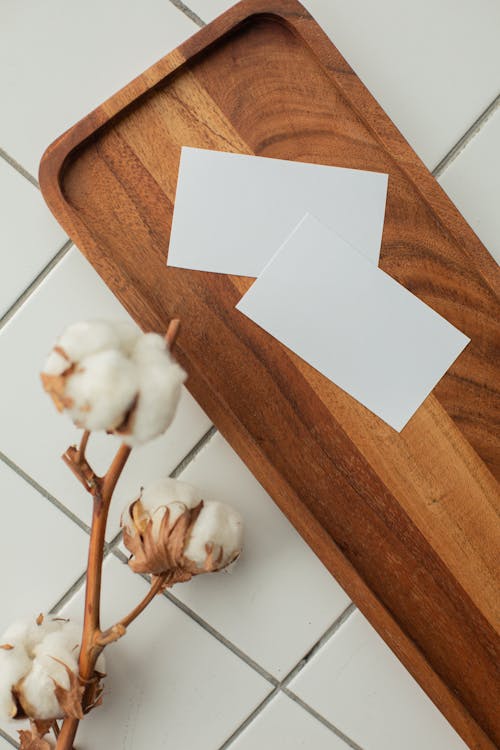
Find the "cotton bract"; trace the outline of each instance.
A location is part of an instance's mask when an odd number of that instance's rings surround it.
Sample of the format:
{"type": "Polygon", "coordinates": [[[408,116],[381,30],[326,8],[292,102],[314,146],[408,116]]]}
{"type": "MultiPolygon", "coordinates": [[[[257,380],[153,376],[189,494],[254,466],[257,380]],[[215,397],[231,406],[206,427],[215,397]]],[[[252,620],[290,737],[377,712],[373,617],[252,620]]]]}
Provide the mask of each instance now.
{"type": "Polygon", "coordinates": [[[163,433],[174,417],[186,373],[173,359],[163,338],[155,333],[142,334],[132,325],[125,322],[95,320],[73,324],[68,327],[55,345],[46,362],[41,375],[43,385],[60,411],[66,410],[78,427],[92,431],[103,430],[120,434],[123,440],[131,445],[144,443],[163,433]]]}
{"type": "MultiPolygon", "coordinates": [[[[5,719],[26,715],[32,719],[56,719],[64,716],[55,692],[57,685],[67,691],[70,686],[68,669],[77,676],[81,627],[69,621],[40,616],[35,620],[16,622],[7,629],[0,638],[0,715],[5,719]]],[[[104,672],[104,661],[101,655],[98,661],[97,671],[104,672]]]]}
{"type": "Polygon", "coordinates": [[[127,506],[122,516],[122,525],[124,529],[124,543],[132,554],[129,565],[135,572],[159,575],[167,573],[167,585],[190,579],[194,575],[216,571],[228,566],[240,555],[242,547],[243,521],[239,513],[228,505],[215,501],[205,501],[195,487],[183,482],[168,478],[151,483],[143,489],[139,498],[127,506]]]}

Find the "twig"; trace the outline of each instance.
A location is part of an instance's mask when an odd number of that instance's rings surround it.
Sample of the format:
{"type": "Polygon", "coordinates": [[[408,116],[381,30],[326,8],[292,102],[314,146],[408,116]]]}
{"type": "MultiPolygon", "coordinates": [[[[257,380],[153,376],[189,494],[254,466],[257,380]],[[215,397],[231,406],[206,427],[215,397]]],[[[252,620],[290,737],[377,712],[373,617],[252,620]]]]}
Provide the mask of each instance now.
{"type": "Polygon", "coordinates": [[[152,577],[150,589],[148,593],[140,603],[125,617],[121,620],[118,624],[126,628],[136,619],[154,598],[158,594],[162,591],[168,580],[170,574],[164,574],[152,577]]]}
{"type": "Polygon", "coordinates": [[[81,447],[81,443],[79,449],[75,446],[70,446],[62,456],[62,459],[65,463],[88,492],[95,496],[98,494],[102,479],[97,475],[84,457],[84,455],[80,455],[81,447]]]}
{"type": "Polygon", "coordinates": [[[97,640],[97,645],[104,646],[121,638],[125,633],[130,624],[137,618],[155,597],[155,596],[161,592],[168,580],[170,574],[164,574],[152,577],[150,589],[146,595],[136,606],[131,612],[114,625],[101,633],[97,640]]]}
{"type": "Polygon", "coordinates": [[[85,459],[85,454],[87,445],[90,435],[90,430],[84,430],[78,449],[75,456],[75,462],[80,465],[85,459]]]}
{"type": "Polygon", "coordinates": [[[169,324],[165,335],[165,339],[168,346],[171,351],[174,346],[179,333],[180,327],[180,319],[172,319],[169,324]]]}

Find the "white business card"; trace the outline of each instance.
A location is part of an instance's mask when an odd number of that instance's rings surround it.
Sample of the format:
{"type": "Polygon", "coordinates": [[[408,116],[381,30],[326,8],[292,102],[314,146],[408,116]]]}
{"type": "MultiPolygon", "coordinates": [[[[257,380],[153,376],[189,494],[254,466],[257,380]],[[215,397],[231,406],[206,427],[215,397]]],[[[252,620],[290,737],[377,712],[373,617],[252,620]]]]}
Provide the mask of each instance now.
{"type": "Polygon", "coordinates": [[[384,219],[388,176],[381,173],[184,147],[181,156],[167,264],[184,268],[255,277],[259,274],[278,247],[306,213],[312,213],[374,264],[378,264],[384,219]]]}
{"type": "Polygon", "coordinates": [[[348,243],[309,214],[300,223],[272,258],[237,306],[239,310],[395,429],[401,430],[470,340],[466,336],[405,288],[352,248],[348,243]]]}

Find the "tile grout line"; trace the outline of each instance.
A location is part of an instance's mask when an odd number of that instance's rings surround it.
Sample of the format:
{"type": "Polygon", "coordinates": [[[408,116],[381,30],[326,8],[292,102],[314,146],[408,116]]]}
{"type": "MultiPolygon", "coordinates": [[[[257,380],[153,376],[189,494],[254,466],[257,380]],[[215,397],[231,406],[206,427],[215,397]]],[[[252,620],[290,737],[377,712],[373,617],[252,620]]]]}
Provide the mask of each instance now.
{"type": "MultiPolygon", "coordinates": [[[[86,576],[87,571],[85,571],[72,585],[54,604],[49,611],[49,615],[58,614],[60,610],[81,588],[85,582],[86,576]]],[[[107,553],[105,549],[104,559],[106,559],[107,553]]]]}
{"type": "Polygon", "coordinates": [[[181,0],[170,0],[170,3],[179,10],[197,25],[201,28],[207,24],[181,0]]]}
{"type": "Polygon", "coordinates": [[[0,450],[0,460],[4,463],[56,508],[88,535],[90,532],[90,528],[75,514],[65,506],[61,502],[34,479],[28,475],[25,471],[0,450]]]}
{"type": "Polygon", "coordinates": [[[202,450],[209,444],[218,431],[216,427],[212,425],[170,473],[169,477],[174,479],[178,478],[197,457],[202,450]]]}
{"type": "Polygon", "coordinates": [[[364,750],[361,746],[349,737],[310,706],[301,699],[294,693],[286,688],[283,688],[283,693],[300,706],[308,713],[327,728],[340,739],[350,748],[353,750],[364,750]]]}
{"type": "Polygon", "coordinates": [[[34,176],[27,170],[16,160],[8,154],[5,150],[0,147],[0,158],[1,158],[26,179],[35,187],[40,191],[40,186],[38,182],[34,176]]]}
{"type": "Polygon", "coordinates": [[[14,302],[7,311],[0,319],[0,332],[4,327],[8,323],[42,283],[45,279],[56,266],[65,256],[73,245],[72,240],[67,239],[61,247],[47,264],[14,302]]]}
{"type": "Polygon", "coordinates": [[[500,93],[486,108],[448,152],[434,168],[431,173],[437,180],[464,150],[480,131],[487,122],[495,113],[500,105],[500,93]]]}
{"type": "Polygon", "coordinates": [[[275,687],[247,717],[217,750],[227,750],[239,736],[241,736],[245,730],[249,727],[258,716],[266,707],[279,693],[279,687],[275,687]]]}
{"type": "Polygon", "coordinates": [[[328,628],[307,653],[285,677],[280,681],[279,685],[281,689],[285,689],[290,682],[295,678],[310,661],[336,633],[340,628],[350,617],[357,609],[355,605],[351,602],[328,628]]]}
{"type": "Polygon", "coordinates": [[[19,748],[19,744],[15,741],[13,737],[12,737],[3,730],[0,727],[0,737],[2,738],[12,746],[15,748],[19,748]]]}
{"type": "Polygon", "coordinates": [[[292,680],[296,677],[311,660],[332,638],[358,608],[351,602],[318,640],[306,655],[287,676],[283,679],[279,685],[279,690],[292,700],[298,704],[312,716],[321,723],[353,750],[362,750],[364,749],[341,730],[301,699],[287,687],[292,680]]]}

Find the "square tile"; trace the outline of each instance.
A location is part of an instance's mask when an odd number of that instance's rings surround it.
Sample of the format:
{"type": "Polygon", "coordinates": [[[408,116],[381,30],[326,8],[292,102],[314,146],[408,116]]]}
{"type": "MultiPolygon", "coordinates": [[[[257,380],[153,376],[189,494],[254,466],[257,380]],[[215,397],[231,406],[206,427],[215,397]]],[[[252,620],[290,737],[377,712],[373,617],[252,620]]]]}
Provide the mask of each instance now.
{"type": "MultiPolygon", "coordinates": [[[[107,670],[103,705],[91,713],[80,726],[77,743],[79,750],[92,750],[99,747],[108,750],[139,750],[143,748],[179,748],[193,750],[217,750],[273,688],[270,684],[165,598],[158,596],[137,621],[132,624],[123,639],[106,650],[107,670]]],[[[105,564],[103,610],[103,625],[107,626],[118,620],[131,609],[147,592],[147,583],[113,558],[108,558],[105,564]]],[[[82,590],[59,613],[80,620],[83,606],[82,590]]],[[[12,734],[18,722],[9,722],[5,730],[12,734]]]]}
{"type": "Polygon", "coordinates": [[[144,0],[139,3],[134,0],[88,0],[84,3],[73,0],[26,0],[22,3],[12,0],[2,2],[2,22],[0,28],[0,87],[2,91],[2,117],[0,121],[0,145],[35,176],[43,150],[60,134],[197,30],[197,26],[167,0],[144,0]]]}
{"type": "Polygon", "coordinates": [[[83,531],[2,461],[0,461],[0,487],[3,516],[0,537],[0,558],[2,562],[0,569],[0,589],[2,593],[2,605],[0,609],[0,635],[14,621],[26,617],[37,616],[40,612],[49,610],[85,571],[87,553],[88,537],[83,531]]]}
{"type": "Polygon", "coordinates": [[[498,209],[498,201],[500,194],[500,109],[486,122],[478,133],[440,176],[439,181],[479,237],[496,260],[500,264],[500,213],[498,209]]]}
{"type": "MultiPolygon", "coordinates": [[[[69,323],[90,318],[127,318],[127,313],[87,262],[74,247],[49,275],[0,333],[0,354],[3,386],[0,392],[0,450],[61,502],[89,525],[91,518],[91,499],[59,458],[67,447],[80,439],[81,432],[74,427],[67,415],[58,413],[40,385],[39,373],[56,338],[69,323]]],[[[210,421],[185,389],[174,421],[164,436],[134,450],[117,487],[111,510],[108,533],[109,540],[119,531],[119,517],[125,504],[137,496],[141,485],[149,480],[170,473],[210,427],[210,421]]],[[[118,438],[97,432],[89,442],[89,458],[99,472],[105,471],[119,445],[118,438]]]]}
{"type": "Polygon", "coordinates": [[[289,685],[289,689],[349,737],[367,750],[445,750],[468,750],[465,744],[384,642],[361,614],[358,610],[350,616],[289,685]]]}
{"type": "MultiPolygon", "coordinates": [[[[428,167],[433,169],[498,94],[498,71],[500,67],[500,47],[497,42],[500,25],[500,4],[485,0],[461,4],[458,10],[456,0],[422,0],[417,3],[382,0],[376,3],[369,0],[301,0],[309,10],[428,167]]],[[[229,0],[189,0],[188,5],[207,22],[234,4],[229,0]]]]}
{"type": "Polygon", "coordinates": [[[252,750],[283,747],[287,750],[347,750],[348,746],[329,729],[321,723],[299,705],[282,693],[278,694],[263,710],[234,742],[230,747],[235,750],[252,750]]]}
{"type": "Polygon", "coordinates": [[[347,596],[220,434],[216,434],[179,478],[196,485],[207,500],[219,500],[239,509],[244,521],[244,548],[241,557],[231,570],[217,574],[201,576],[172,590],[175,595],[276,678],[282,679],[308,651],[350,603],[347,596]]]}
{"type": "Polygon", "coordinates": [[[1,736],[0,737],[0,750],[12,750],[13,745],[8,742],[1,736]]]}
{"type": "Polygon", "coordinates": [[[62,246],[67,239],[65,233],[52,216],[40,193],[32,184],[0,157],[0,193],[1,197],[0,214],[0,318],[62,246]]]}

